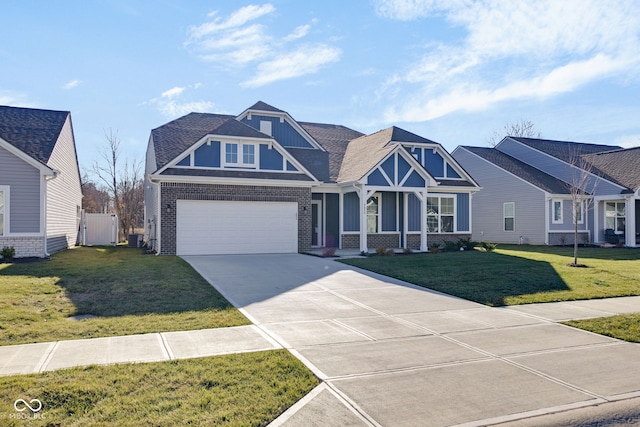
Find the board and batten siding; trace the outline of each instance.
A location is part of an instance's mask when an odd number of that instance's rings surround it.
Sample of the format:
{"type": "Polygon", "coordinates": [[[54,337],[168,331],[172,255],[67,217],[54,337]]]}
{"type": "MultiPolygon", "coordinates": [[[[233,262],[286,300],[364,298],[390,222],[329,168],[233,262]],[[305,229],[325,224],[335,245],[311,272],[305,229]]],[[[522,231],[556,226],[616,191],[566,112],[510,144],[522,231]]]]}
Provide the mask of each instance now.
{"type": "Polygon", "coordinates": [[[48,166],[58,172],[56,178],[47,181],[47,249],[50,254],[76,245],[80,220],[80,211],[82,204],[82,196],[79,172],[70,115],[68,115],[48,162],[48,166]]]}
{"type": "Polygon", "coordinates": [[[546,240],[545,211],[547,205],[545,192],[496,166],[461,147],[454,151],[453,155],[456,160],[474,179],[482,189],[473,195],[472,240],[502,243],[519,243],[521,235],[525,243],[532,244],[544,244],[546,240]],[[505,233],[503,223],[503,204],[508,202],[515,202],[515,231],[505,233]]]}
{"type": "Polygon", "coordinates": [[[40,171],[36,168],[3,148],[0,148],[0,185],[5,185],[10,187],[9,214],[9,233],[14,234],[20,234],[24,233],[35,234],[42,233],[40,212],[41,198],[40,194],[41,178],[40,171]]]}
{"type": "MultiPolygon", "coordinates": [[[[534,149],[526,145],[507,138],[497,146],[495,148],[502,152],[511,156],[565,182],[572,182],[574,176],[571,167],[564,162],[558,159],[534,149]]],[[[588,178],[587,190],[592,193],[595,186],[595,194],[599,195],[618,194],[624,188],[608,181],[594,176],[588,178]]]]}

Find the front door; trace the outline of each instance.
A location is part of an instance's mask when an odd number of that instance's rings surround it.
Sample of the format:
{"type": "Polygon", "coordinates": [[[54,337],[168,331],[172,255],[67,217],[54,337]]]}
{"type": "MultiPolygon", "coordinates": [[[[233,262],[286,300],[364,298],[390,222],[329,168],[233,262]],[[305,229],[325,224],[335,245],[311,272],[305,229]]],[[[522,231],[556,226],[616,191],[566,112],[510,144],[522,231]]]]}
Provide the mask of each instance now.
{"type": "Polygon", "coordinates": [[[322,231],[321,208],[321,201],[313,200],[311,207],[311,211],[312,219],[311,217],[312,225],[312,246],[319,247],[323,245],[322,238],[322,231]]]}

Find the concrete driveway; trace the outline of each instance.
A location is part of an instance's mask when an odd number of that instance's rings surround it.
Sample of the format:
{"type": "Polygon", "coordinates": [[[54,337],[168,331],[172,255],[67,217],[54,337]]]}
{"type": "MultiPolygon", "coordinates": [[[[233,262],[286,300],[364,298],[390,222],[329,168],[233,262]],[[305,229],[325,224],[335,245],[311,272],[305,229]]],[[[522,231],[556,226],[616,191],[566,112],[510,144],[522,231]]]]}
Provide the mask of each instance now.
{"type": "Polygon", "coordinates": [[[382,276],[356,269],[331,260],[296,254],[288,255],[187,256],[187,261],[260,328],[297,356],[325,382],[273,424],[354,426],[362,425],[405,426],[486,425],[640,396],[640,346],[577,330],[516,310],[489,307],[424,289],[382,276]]]}

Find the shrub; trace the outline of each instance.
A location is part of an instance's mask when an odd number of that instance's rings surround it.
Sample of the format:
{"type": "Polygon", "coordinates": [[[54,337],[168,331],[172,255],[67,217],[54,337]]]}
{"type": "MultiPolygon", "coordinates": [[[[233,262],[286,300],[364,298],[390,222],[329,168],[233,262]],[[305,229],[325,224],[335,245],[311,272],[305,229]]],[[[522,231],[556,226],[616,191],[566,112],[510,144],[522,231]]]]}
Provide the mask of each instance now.
{"type": "Polygon", "coordinates": [[[386,256],[395,256],[395,251],[393,249],[389,249],[384,252],[385,257],[386,256]]]}
{"type": "Polygon", "coordinates": [[[440,250],[440,244],[434,242],[429,245],[429,252],[434,253],[438,253],[440,250]]]}
{"type": "Polygon", "coordinates": [[[376,248],[376,254],[382,256],[380,255],[384,255],[386,251],[386,248],[381,246],[380,246],[376,248]]]}
{"type": "Polygon", "coordinates": [[[497,245],[496,243],[484,242],[482,242],[482,246],[487,252],[491,252],[496,249],[497,245]]]}
{"type": "Polygon", "coordinates": [[[11,262],[15,256],[15,248],[12,246],[4,246],[0,252],[1,258],[2,256],[3,261],[7,262],[11,262]]]}
{"type": "Polygon", "coordinates": [[[336,250],[336,249],[337,248],[333,247],[322,248],[322,256],[325,257],[331,257],[335,256],[336,250]]]}
{"type": "Polygon", "coordinates": [[[444,250],[448,252],[451,251],[459,251],[460,246],[459,246],[458,242],[449,241],[445,241],[444,244],[444,250]]]}
{"type": "Polygon", "coordinates": [[[460,248],[464,248],[464,250],[473,250],[478,244],[479,243],[471,240],[472,239],[466,238],[462,238],[458,240],[458,245],[460,248]]]}

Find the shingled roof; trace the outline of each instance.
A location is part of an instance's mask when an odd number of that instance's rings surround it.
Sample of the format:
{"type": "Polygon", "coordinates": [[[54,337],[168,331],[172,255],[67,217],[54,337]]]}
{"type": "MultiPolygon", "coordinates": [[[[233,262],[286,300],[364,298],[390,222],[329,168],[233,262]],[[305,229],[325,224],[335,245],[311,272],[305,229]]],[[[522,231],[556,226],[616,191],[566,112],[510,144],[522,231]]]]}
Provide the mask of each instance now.
{"type": "Polygon", "coordinates": [[[360,137],[353,140],[349,143],[343,158],[342,164],[338,178],[338,182],[347,182],[360,180],[366,174],[378,163],[395,149],[395,144],[387,144],[391,141],[394,128],[391,127],[372,134],[360,137]]]}
{"type": "Polygon", "coordinates": [[[66,120],[71,112],[4,106],[0,106],[0,137],[7,142],[26,154],[42,163],[47,164],[66,120]]]}
{"type": "Polygon", "coordinates": [[[512,139],[545,153],[569,163],[573,160],[572,157],[609,151],[616,149],[621,149],[621,147],[608,145],[595,144],[566,141],[562,141],[541,139],[518,137],[509,137],[512,139]]]}
{"type": "Polygon", "coordinates": [[[510,173],[517,176],[543,190],[553,194],[569,194],[569,186],[563,181],[543,172],[538,169],[527,164],[497,150],[492,148],[461,146],[466,150],[471,152],[510,173]]]}
{"type": "Polygon", "coordinates": [[[608,178],[634,192],[640,188],[640,146],[633,148],[616,150],[583,156],[584,159],[596,169],[605,173],[608,178]]]}
{"type": "Polygon", "coordinates": [[[270,105],[262,101],[258,101],[252,106],[247,109],[248,110],[255,110],[271,112],[283,113],[287,113],[286,112],[270,105]]]}
{"type": "Polygon", "coordinates": [[[210,134],[246,137],[270,139],[270,137],[239,121],[234,116],[228,115],[201,113],[191,113],[150,131],[153,138],[156,160],[156,168],[160,169],[182,153],[203,137],[210,134]]]}

